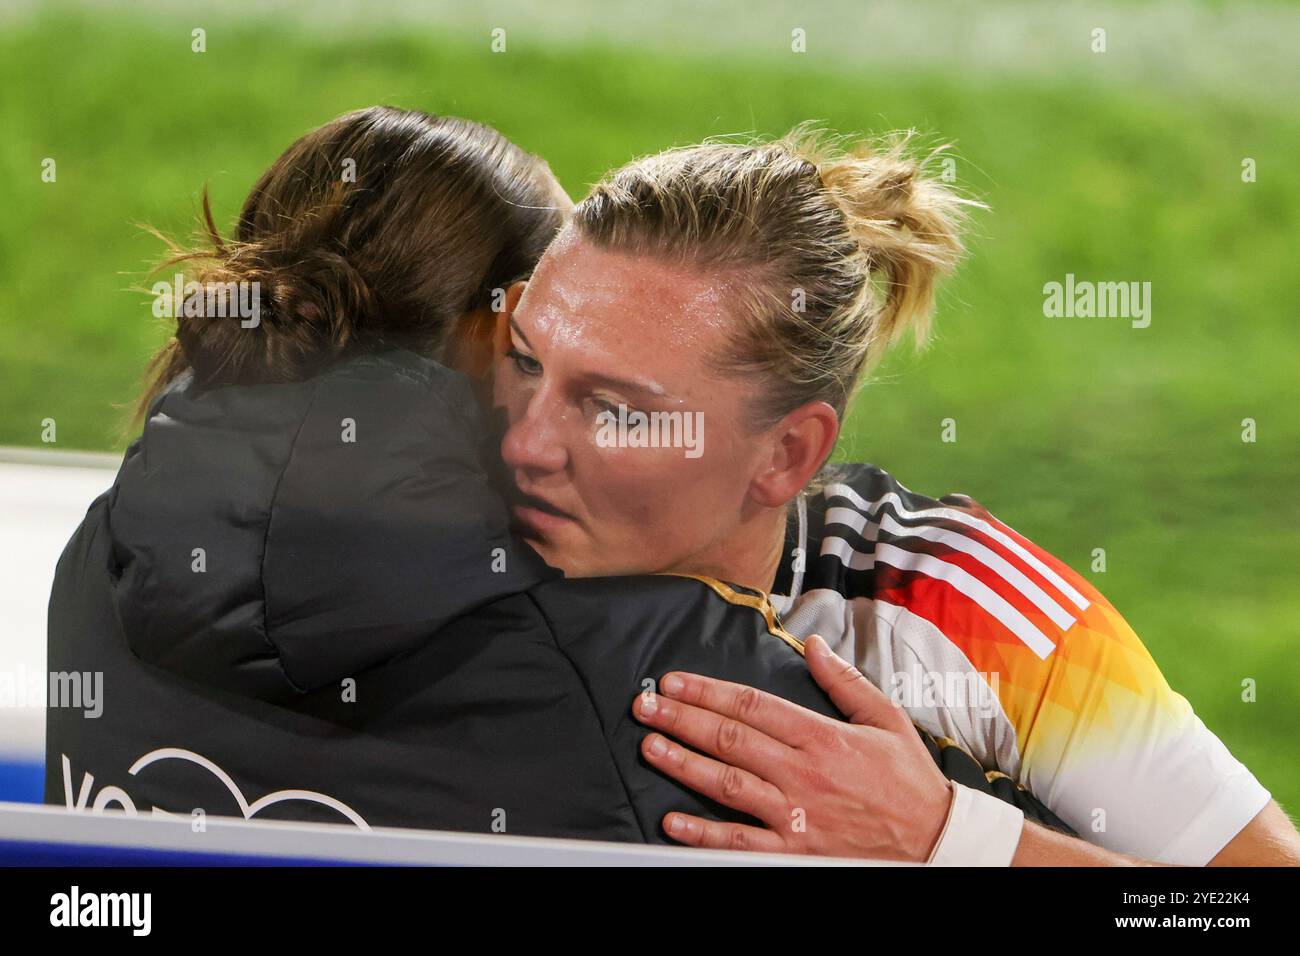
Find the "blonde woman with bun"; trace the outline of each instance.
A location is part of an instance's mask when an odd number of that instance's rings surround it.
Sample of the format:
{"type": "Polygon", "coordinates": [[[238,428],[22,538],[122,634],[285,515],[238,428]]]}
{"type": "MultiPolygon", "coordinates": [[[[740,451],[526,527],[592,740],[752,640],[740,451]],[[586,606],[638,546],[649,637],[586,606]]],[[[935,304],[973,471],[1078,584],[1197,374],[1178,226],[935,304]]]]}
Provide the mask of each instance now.
{"type": "Polygon", "coordinates": [[[763,593],[793,633],[807,639],[811,672],[853,723],[836,725],[768,695],[695,675],[671,675],[633,706],[640,720],[665,733],[646,736],[642,753],[652,765],[709,797],[763,821],[765,828],[668,813],[664,829],[687,844],[846,855],[880,854],[864,834],[893,830],[895,845],[918,845],[924,833],[934,861],[1096,864],[1133,862],[1263,864],[1300,863],[1300,837],[1276,803],[1172,689],[1127,623],[1085,579],[962,495],[928,499],[871,464],[828,467],[852,394],[892,342],[927,331],[937,281],[960,260],[962,219],[974,204],[936,177],[905,137],[849,145],[802,126],[777,142],[705,144],[639,159],[610,174],[581,202],[527,284],[511,288],[500,323],[494,393],[510,422],[501,450],[516,483],[515,525],[548,563],[576,576],[654,572],[699,575],[763,593]],[[980,809],[958,784],[938,784],[901,816],[881,791],[881,766],[923,767],[910,721],[1030,788],[1088,842],[980,809]]]}

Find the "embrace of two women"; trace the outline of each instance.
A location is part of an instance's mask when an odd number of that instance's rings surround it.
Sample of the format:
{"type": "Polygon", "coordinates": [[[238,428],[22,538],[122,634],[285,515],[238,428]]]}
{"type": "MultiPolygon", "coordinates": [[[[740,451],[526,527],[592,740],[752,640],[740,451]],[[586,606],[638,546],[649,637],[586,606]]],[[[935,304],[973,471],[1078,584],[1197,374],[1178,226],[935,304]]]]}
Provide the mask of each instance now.
{"type": "Polygon", "coordinates": [[[206,243],[173,256],[201,284],[247,283],[258,292],[258,323],[176,310],[174,335],[153,361],[135,440],[111,489],[93,503],[59,563],[50,605],[49,669],[103,673],[103,715],[48,709],[46,801],[78,810],[220,815],[647,842],[956,864],[1300,863],[1300,839],[1281,808],[1167,684],[1136,635],[1090,583],[964,496],[925,498],[871,464],[829,465],[853,393],[891,343],[926,331],[936,282],[958,263],[966,199],[928,172],[905,138],[852,145],[803,127],[774,142],[704,144],[639,159],[605,177],[575,208],[545,163],[476,122],[378,106],[345,115],[299,139],[259,178],[226,239],[204,203],[206,243]],[[701,455],[660,443],[597,441],[600,429],[631,414],[695,416],[705,429],[701,455]]]}

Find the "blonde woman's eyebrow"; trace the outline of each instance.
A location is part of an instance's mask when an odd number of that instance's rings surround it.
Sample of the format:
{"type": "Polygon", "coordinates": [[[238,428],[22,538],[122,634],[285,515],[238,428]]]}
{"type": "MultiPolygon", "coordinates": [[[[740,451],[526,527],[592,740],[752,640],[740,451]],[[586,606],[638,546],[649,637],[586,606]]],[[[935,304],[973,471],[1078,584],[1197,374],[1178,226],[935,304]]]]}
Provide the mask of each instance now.
{"type": "MultiPolygon", "coordinates": [[[[670,393],[658,383],[651,381],[642,382],[603,373],[587,371],[580,376],[588,382],[622,391],[660,398],[670,398],[670,393]]],[[[509,320],[509,326],[530,351],[535,351],[516,319],[512,315],[509,320]]]]}
{"type": "Polygon", "coordinates": [[[597,372],[586,372],[581,376],[588,382],[610,388],[619,391],[658,398],[666,398],[671,397],[666,389],[654,382],[641,382],[597,372]]]}
{"type": "Polygon", "coordinates": [[[523,342],[525,346],[532,350],[531,344],[516,320],[513,315],[509,319],[509,325],[511,329],[523,342]]]}

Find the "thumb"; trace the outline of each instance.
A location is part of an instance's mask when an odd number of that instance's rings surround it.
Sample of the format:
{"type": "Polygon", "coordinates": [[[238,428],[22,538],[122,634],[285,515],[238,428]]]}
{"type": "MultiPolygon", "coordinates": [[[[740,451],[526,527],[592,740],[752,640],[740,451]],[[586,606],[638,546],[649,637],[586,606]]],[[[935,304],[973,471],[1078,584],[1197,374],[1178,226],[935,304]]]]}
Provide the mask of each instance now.
{"type": "Polygon", "coordinates": [[[860,671],[834,653],[822,637],[814,634],[805,641],[805,658],[813,678],[828,695],[837,708],[853,723],[892,729],[898,717],[898,709],[883,692],[868,681],[860,671]]]}

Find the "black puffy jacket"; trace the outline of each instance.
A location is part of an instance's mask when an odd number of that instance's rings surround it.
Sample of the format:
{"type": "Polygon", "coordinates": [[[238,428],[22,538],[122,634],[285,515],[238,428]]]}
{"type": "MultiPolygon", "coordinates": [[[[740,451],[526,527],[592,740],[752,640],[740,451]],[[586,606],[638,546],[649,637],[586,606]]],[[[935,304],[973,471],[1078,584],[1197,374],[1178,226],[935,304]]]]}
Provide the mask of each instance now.
{"type": "MultiPolygon", "coordinates": [[[[826,714],[835,713],[762,598],[683,577],[564,580],[508,533],[506,506],[487,478],[483,421],[463,377],[407,352],[352,359],[303,384],[190,389],[183,379],[156,401],[112,488],[93,503],[58,564],[49,617],[49,670],[102,676],[102,714],[56,705],[47,710],[47,801],[87,810],[114,808],[445,829],[667,843],[659,823],[669,809],[737,819],[644,765],[637,746],[646,731],[629,715],[633,696],[671,669],[685,669],[755,685],[826,714]]],[[[1036,819],[1060,823],[1026,792],[1003,781],[992,785],[972,760],[929,744],[948,776],[997,792],[1036,819]]]]}

